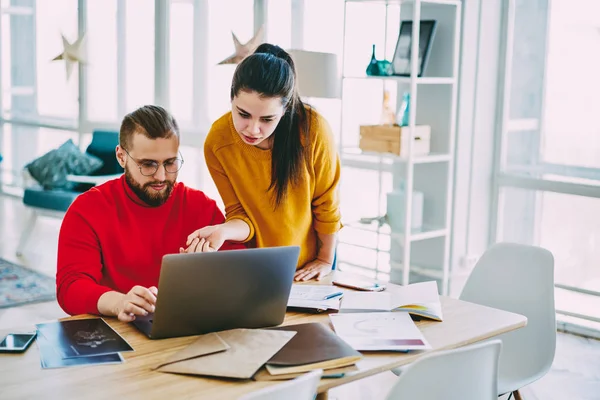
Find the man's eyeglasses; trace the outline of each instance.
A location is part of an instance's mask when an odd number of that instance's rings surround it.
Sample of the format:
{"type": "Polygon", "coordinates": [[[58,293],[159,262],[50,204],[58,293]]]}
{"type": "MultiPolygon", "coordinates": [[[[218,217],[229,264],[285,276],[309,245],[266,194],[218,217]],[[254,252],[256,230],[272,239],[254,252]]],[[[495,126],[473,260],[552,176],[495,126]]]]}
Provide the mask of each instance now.
{"type": "Polygon", "coordinates": [[[177,158],[166,161],[162,163],[158,163],[154,161],[144,161],[139,163],[129,154],[127,150],[123,148],[126,153],[138,167],[142,175],[147,176],[153,176],[158,170],[161,164],[163,165],[166,173],[174,173],[178,172],[181,168],[184,161],[180,154],[179,154],[181,158],[177,158]]]}

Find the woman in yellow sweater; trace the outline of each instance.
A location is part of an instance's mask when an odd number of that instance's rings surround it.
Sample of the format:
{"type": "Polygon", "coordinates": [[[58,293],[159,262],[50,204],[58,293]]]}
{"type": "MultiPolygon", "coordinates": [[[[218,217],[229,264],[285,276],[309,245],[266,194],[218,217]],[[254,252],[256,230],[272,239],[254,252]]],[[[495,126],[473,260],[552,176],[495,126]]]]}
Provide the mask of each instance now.
{"type": "Polygon", "coordinates": [[[217,250],[226,240],[248,242],[260,247],[297,245],[301,248],[295,280],[319,279],[330,273],[335,255],[336,235],[341,226],[337,185],[340,177],[340,163],[329,124],[315,110],[301,101],[297,89],[294,64],[289,54],[279,47],[269,44],[261,44],[253,54],[245,58],[237,67],[232,81],[231,96],[232,111],[225,114],[212,125],[205,142],[204,149],[207,166],[224,202],[227,221],[221,225],[205,227],[190,234],[185,252],[217,250]]]}

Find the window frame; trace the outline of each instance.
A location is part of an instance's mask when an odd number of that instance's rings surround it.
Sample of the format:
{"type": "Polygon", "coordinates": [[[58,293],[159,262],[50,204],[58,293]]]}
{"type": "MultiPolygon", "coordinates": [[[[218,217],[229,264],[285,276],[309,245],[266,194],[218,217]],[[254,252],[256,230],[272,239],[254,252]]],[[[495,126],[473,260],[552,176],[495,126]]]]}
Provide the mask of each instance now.
{"type": "MultiPolygon", "coordinates": [[[[185,3],[194,5],[193,56],[193,117],[192,122],[181,126],[182,138],[182,145],[201,148],[211,123],[208,116],[208,66],[206,56],[208,45],[208,3],[204,0],[154,0],[155,15],[154,56],[154,91],[153,102],[168,109],[170,104],[169,82],[170,64],[169,66],[170,11],[172,3],[185,3]]],[[[77,132],[80,146],[85,134],[97,129],[107,129],[118,130],[121,121],[92,120],[88,117],[87,108],[89,96],[87,81],[88,75],[85,67],[78,65],[78,117],[74,119],[39,116],[4,118],[2,97],[0,95],[0,123],[40,127],[77,132]]],[[[124,116],[127,112],[126,85],[124,84],[126,77],[126,0],[117,0],[117,116],[124,116]]],[[[266,21],[269,0],[254,0],[254,32],[266,21]]],[[[80,36],[85,32],[88,12],[88,0],[77,0],[78,35],[80,36]]],[[[20,7],[14,6],[2,9],[2,14],[9,13],[21,14],[27,11],[20,7]]],[[[0,80],[0,93],[4,92],[0,80]]],[[[296,3],[302,3],[302,0],[292,0],[296,3]]],[[[35,5],[31,12],[35,14],[35,5]]],[[[37,42],[32,45],[36,48],[37,42]]],[[[0,30],[2,25],[0,19],[0,30]]]]}
{"type": "MultiPolygon", "coordinates": [[[[600,168],[580,167],[539,161],[539,146],[544,128],[545,96],[548,62],[547,51],[545,52],[541,108],[539,118],[510,119],[510,107],[514,43],[516,7],[515,0],[510,0],[503,10],[500,35],[506,39],[500,51],[496,131],[494,141],[494,153],[492,187],[492,197],[489,238],[490,244],[495,243],[502,238],[504,201],[502,188],[511,188],[526,189],[534,195],[528,212],[534,216],[528,226],[524,226],[529,243],[539,243],[542,196],[544,192],[558,193],[593,198],[600,198],[600,168]],[[526,131],[538,130],[538,152],[534,166],[532,176],[523,176],[507,168],[507,137],[509,133],[527,132],[526,131]],[[578,182],[563,178],[576,178],[583,181],[578,182]],[[557,175],[553,180],[544,175],[557,175]]],[[[594,330],[568,321],[559,321],[566,332],[578,332],[597,337],[599,333],[594,330]]],[[[600,292],[556,283],[554,288],[600,297],[600,292]]],[[[569,311],[557,309],[557,314],[594,322],[600,322],[597,318],[589,315],[577,314],[569,311]]],[[[552,1],[547,0],[546,27],[545,45],[548,49],[552,1]]]]}

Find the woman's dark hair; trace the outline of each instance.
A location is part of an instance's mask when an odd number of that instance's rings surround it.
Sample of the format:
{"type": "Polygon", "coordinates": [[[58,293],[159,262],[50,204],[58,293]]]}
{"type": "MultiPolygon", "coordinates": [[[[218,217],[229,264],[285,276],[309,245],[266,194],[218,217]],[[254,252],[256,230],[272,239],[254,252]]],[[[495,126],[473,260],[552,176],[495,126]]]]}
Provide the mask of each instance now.
{"type": "Polygon", "coordinates": [[[131,150],[131,144],[134,133],[140,133],[151,139],[162,138],[169,138],[174,135],[179,139],[179,130],[177,122],[169,112],[160,106],[150,105],[145,105],[130,113],[125,116],[122,122],[119,135],[119,144],[122,148],[131,150]]]}
{"type": "Polygon", "coordinates": [[[304,146],[310,127],[310,113],[300,99],[297,89],[295,67],[291,56],[279,46],[266,43],[260,45],[253,54],[245,58],[237,67],[233,77],[230,96],[232,101],[241,91],[258,93],[261,97],[270,98],[280,97],[285,111],[273,134],[270,190],[274,190],[275,207],[279,206],[284,199],[288,186],[296,184],[300,177],[305,158],[305,150],[304,146]]]}

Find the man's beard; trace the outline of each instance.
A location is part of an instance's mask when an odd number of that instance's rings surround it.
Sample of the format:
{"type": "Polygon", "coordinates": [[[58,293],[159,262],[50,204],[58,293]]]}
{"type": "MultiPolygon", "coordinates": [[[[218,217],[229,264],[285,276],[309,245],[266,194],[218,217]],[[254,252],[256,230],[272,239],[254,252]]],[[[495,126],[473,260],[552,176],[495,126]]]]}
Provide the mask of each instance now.
{"type": "Polygon", "coordinates": [[[148,205],[153,207],[157,207],[165,203],[172,193],[174,182],[167,180],[162,182],[158,181],[154,181],[141,185],[136,182],[128,169],[126,167],[125,175],[125,179],[127,183],[132,190],[139,198],[141,200],[148,205]],[[162,191],[156,191],[150,186],[155,185],[162,185],[164,184],[166,188],[162,191]]]}

